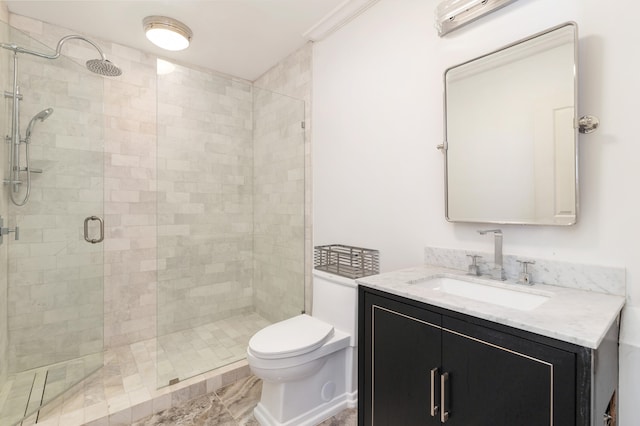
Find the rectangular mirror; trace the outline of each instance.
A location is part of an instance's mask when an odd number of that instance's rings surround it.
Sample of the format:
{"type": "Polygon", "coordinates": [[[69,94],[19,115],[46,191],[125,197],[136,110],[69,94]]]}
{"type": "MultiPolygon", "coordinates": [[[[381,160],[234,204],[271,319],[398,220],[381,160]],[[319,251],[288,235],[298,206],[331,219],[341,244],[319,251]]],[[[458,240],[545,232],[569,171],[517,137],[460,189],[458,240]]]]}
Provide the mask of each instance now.
{"type": "Polygon", "coordinates": [[[445,142],[442,146],[445,156],[445,213],[448,221],[455,222],[549,225],[571,225],[576,223],[578,202],[577,169],[577,27],[575,23],[566,23],[478,58],[445,70],[445,142]]]}

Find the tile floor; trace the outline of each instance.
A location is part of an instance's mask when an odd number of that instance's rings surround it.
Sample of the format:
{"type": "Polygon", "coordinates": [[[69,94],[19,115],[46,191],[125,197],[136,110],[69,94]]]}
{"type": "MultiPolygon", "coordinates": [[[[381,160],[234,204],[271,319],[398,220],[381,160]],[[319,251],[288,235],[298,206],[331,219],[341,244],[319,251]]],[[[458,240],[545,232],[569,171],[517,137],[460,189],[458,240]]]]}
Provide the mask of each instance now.
{"type": "Polygon", "coordinates": [[[62,393],[92,374],[103,366],[103,353],[99,353],[69,361],[27,371],[9,377],[0,391],[0,425],[13,425],[27,413],[31,413],[37,410],[42,403],[52,401],[62,393]]]}
{"type": "MultiPolygon", "coordinates": [[[[253,426],[259,426],[252,413],[253,409],[259,400],[262,386],[261,381],[254,376],[249,376],[214,392],[207,394],[143,419],[134,423],[134,426],[253,426]]],[[[348,409],[323,422],[320,426],[355,426],[357,422],[357,409],[348,409]]]]}
{"type": "Polygon", "coordinates": [[[160,386],[167,386],[171,380],[177,378],[182,381],[201,373],[236,360],[244,359],[246,355],[246,348],[250,338],[258,331],[271,323],[256,313],[249,313],[223,319],[187,330],[173,333],[158,337],[157,369],[158,373],[157,382],[160,386]]]}
{"type": "MultiPolygon", "coordinates": [[[[152,426],[159,425],[230,426],[259,425],[251,413],[259,400],[262,385],[260,380],[251,375],[244,356],[246,345],[251,335],[268,324],[264,319],[256,315],[230,318],[215,324],[209,324],[192,330],[142,342],[111,349],[104,352],[103,367],[93,373],[21,423],[22,426],[112,426],[121,425],[152,426]],[[191,377],[202,369],[211,368],[211,359],[228,365],[191,377]],[[180,377],[179,383],[157,389],[156,383],[166,383],[174,377],[180,377]],[[156,373],[156,361],[159,367],[156,373]]],[[[97,365],[95,357],[55,366],[39,377],[32,371],[22,378],[13,378],[24,385],[40,389],[40,393],[52,395],[73,382],[97,365]]],[[[352,409],[325,421],[322,426],[356,426],[356,411],[352,409]]],[[[0,407],[10,405],[25,397],[12,395],[4,387],[0,394],[0,407]]],[[[16,422],[0,416],[0,425],[11,425],[16,422]]]]}
{"type": "MultiPolygon", "coordinates": [[[[250,374],[245,357],[245,349],[250,336],[269,323],[255,313],[236,318],[229,318],[214,324],[208,324],[189,331],[176,333],[171,335],[110,349],[104,352],[103,367],[65,392],[21,424],[25,426],[36,424],[49,426],[106,425],[128,425],[137,420],[216,390],[250,374]],[[167,384],[173,378],[181,379],[177,384],[157,388],[156,383],[167,384]],[[217,366],[213,363],[226,366],[211,370],[217,366]]],[[[23,407],[15,401],[24,400],[31,390],[24,388],[17,397],[7,387],[12,383],[18,383],[23,387],[39,388],[40,394],[51,393],[53,384],[51,379],[45,387],[40,379],[34,380],[35,373],[31,371],[23,378],[12,378],[0,392],[1,424],[13,425],[22,415],[11,414],[13,419],[7,418],[8,407],[23,407]]],[[[63,383],[77,382],[78,369],[67,366],[56,366],[56,372],[49,379],[55,378],[56,389],[63,383]]],[[[81,366],[86,371],[87,360],[73,360],[74,367],[81,366]]]]}

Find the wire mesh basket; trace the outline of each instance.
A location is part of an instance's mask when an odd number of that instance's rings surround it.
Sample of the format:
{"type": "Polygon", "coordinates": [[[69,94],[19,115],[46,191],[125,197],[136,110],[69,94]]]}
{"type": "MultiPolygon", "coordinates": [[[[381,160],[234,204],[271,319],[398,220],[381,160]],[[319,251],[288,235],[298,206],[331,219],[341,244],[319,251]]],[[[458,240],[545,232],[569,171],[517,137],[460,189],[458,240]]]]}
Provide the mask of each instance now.
{"type": "Polygon", "coordinates": [[[344,245],[334,244],[332,245],[314,246],[314,267],[316,269],[353,279],[378,274],[379,272],[379,251],[375,250],[344,245]]]}

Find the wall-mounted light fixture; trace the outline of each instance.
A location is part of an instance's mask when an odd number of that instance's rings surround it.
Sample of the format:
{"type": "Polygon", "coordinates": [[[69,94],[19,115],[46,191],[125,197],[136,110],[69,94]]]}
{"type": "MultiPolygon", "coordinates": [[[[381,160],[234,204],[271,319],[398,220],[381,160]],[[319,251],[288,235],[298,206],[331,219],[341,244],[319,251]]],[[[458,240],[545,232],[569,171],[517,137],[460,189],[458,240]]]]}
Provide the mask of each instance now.
{"type": "Polygon", "coordinates": [[[484,15],[507,5],[516,0],[444,0],[436,8],[435,14],[436,26],[440,37],[464,25],[474,21],[484,15]]]}
{"type": "Polygon", "coordinates": [[[189,45],[193,34],[190,28],[181,22],[169,17],[159,16],[148,16],[143,19],[143,27],[147,38],[157,46],[169,51],[177,51],[186,49],[189,45]]]}

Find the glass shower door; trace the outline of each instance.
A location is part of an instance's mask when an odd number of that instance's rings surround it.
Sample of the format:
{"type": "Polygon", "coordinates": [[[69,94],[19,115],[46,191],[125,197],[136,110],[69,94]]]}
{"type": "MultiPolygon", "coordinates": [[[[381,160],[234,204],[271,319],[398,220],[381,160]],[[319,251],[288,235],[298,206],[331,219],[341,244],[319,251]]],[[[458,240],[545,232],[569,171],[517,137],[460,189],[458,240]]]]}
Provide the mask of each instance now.
{"type": "MultiPolygon", "coordinates": [[[[103,79],[65,57],[49,60],[27,55],[18,55],[18,71],[20,132],[23,139],[29,122],[33,122],[29,150],[31,174],[31,185],[29,199],[21,206],[8,201],[8,227],[20,229],[15,237],[4,238],[8,248],[7,298],[8,366],[0,401],[0,424],[13,424],[83,379],[103,365],[103,286],[104,266],[102,237],[104,147],[103,79]],[[31,119],[47,108],[53,109],[45,119],[35,121],[31,119]]],[[[13,52],[2,51],[4,68],[2,81],[5,93],[13,91],[13,52]]],[[[41,51],[49,50],[15,29],[9,29],[10,42],[41,51]]],[[[22,171],[18,185],[3,185],[3,192],[13,191],[14,199],[21,200],[25,197],[27,172],[22,171]]],[[[4,114],[11,117],[14,97],[5,95],[4,114]]],[[[26,157],[25,144],[21,144],[21,161],[26,157]]],[[[3,128],[4,134],[10,135],[10,129],[3,128]]]]}

